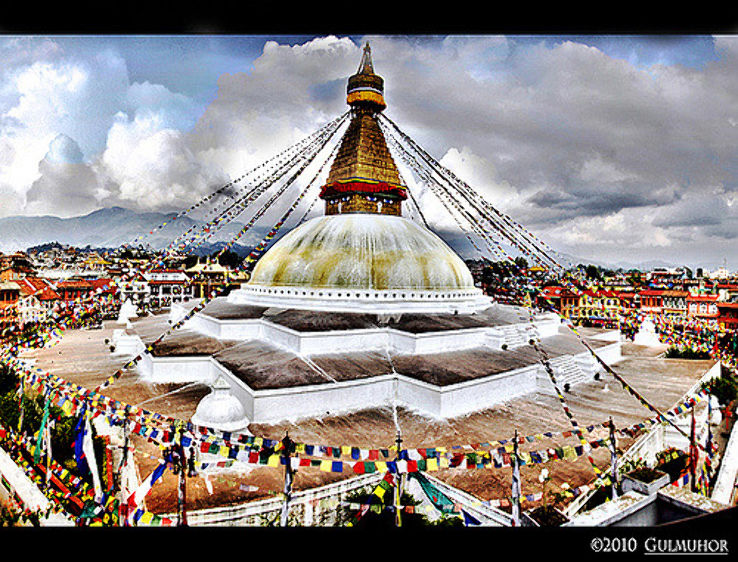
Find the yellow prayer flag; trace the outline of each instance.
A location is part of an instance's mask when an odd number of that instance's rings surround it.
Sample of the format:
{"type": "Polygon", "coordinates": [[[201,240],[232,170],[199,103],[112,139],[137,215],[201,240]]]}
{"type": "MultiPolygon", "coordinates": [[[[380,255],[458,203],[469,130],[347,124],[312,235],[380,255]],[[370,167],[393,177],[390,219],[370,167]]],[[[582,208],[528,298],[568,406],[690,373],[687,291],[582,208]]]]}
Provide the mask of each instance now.
{"type": "Polygon", "coordinates": [[[375,463],[375,467],[378,473],[379,472],[386,472],[387,470],[387,466],[386,462],[380,461],[376,461],[375,463]]]}
{"type": "Polygon", "coordinates": [[[428,471],[437,471],[439,467],[438,466],[438,460],[435,458],[428,458],[426,462],[426,467],[428,471]]]}
{"type": "Polygon", "coordinates": [[[351,447],[347,446],[341,446],[341,454],[344,456],[350,456],[351,454],[351,447]]]}
{"type": "Polygon", "coordinates": [[[279,460],[280,456],[276,454],[270,455],[270,456],[268,460],[267,465],[271,467],[278,467],[279,465],[279,460]]]}
{"type": "Polygon", "coordinates": [[[331,472],[332,470],[332,461],[330,460],[322,460],[320,464],[320,470],[322,471],[331,472]]]}
{"type": "Polygon", "coordinates": [[[573,459],[577,458],[576,452],[573,446],[564,446],[563,448],[564,454],[564,458],[567,459],[573,459]]]}
{"type": "Polygon", "coordinates": [[[141,517],[139,521],[141,523],[139,524],[143,524],[147,525],[150,524],[153,519],[153,515],[155,515],[151,512],[145,512],[141,517]]]}

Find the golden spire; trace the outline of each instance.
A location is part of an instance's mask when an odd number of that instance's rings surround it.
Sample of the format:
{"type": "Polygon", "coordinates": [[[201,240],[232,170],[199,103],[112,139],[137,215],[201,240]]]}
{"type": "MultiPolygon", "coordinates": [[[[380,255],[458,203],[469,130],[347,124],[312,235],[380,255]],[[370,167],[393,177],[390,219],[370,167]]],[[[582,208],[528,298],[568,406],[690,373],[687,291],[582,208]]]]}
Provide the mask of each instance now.
{"type": "Polygon", "coordinates": [[[384,84],[383,78],[375,74],[371,57],[371,51],[368,41],[364,48],[362,58],[357,73],[349,77],[347,88],[347,103],[354,108],[363,108],[375,112],[379,112],[386,108],[386,104],[383,95],[384,84]]]}
{"type": "Polygon", "coordinates": [[[377,120],[377,114],[386,107],[383,96],[383,79],[374,72],[368,41],[364,47],[362,57],[357,73],[348,78],[347,101],[352,108],[351,121],[341,141],[338,151],[320,195],[326,202],[325,214],[362,213],[376,213],[401,215],[401,202],[407,198],[406,189],[401,183],[399,173],[377,120]]]}
{"type": "Polygon", "coordinates": [[[356,74],[374,74],[373,63],[372,63],[370,46],[368,40],[365,45],[361,61],[358,69],[356,74]]]}

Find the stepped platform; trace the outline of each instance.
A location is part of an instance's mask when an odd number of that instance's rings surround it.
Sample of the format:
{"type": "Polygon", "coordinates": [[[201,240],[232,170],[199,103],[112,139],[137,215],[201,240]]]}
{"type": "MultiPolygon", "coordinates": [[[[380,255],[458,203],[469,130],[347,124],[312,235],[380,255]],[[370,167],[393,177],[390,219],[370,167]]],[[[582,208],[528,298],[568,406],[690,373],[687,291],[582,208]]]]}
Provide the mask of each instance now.
{"type": "MultiPolygon", "coordinates": [[[[116,345],[132,355],[151,347],[138,366],[138,374],[147,382],[165,384],[195,383],[210,384],[222,377],[230,386],[230,391],[241,403],[249,420],[265,422],[351,411],[373,405],[379,406],[394,398],[411,407],[439,417],[462,415],[532,392],[556,393],[541,363],[543,356],[529,341],[537,337],[541,351],[557,365],[553,368],[561,388],[591,380],[601,369],[579,338],[551,314],[530,314],[525,308],[495,305],[475,314],[402,314],[386,316],[374,314],[292,310],[231,304],[226,298],[216,299],[160,340],[160,335],[189,313],[196,301],[172,308],[170,313],[129,320],[129,327],[116,338],[116,345]]],[[[609,363],[620,360],[620,342],[596,332],[585,338],[588,344],[609,363]]]]}
{"type": "MultiPolygon", "coordinates": [[[[396,418],[407,447],[447,446],[481,443],[510,438],[516,429],[522,435],[570,430],[571,426],[557,398],[551,394],[535,391],[464,415],[439,418],[401,404],[397,407],[396,418]]],[[[379,406],[367,406],[351,412],[334,412],[300,419],[251,423],[248,428],[253,434],[280,440],[287,431],[293,440],[308,443],[365,447],[386,447],[392,444],[396,435],[395,414],[390,402],[379,406]]],[[[119,326],[107,323],[103,330],[69,330],[57,345],[24,353],[23,359],[87,388],[94,388],[125,363],[126,357],[111,352],[104,343],[119,326]]],[[[665,410],[677,403],[682,396],[712,365],[712,361],[691,361],[658,357],[651,348],[625,343],[622,347],[622,359],[612,367],[659,409],[665,410]]],[[[217,478],[210,478],[211,492],[206,485],[203,473],[187,480],[187,496],[190,509],[220,509],[270,497],[282,491],[283,472],[270,467],[248,467],[237,464],[229,469],[220,469],[217,478]]],[[[605,422],[611,415],[616,427],[630,426],[650,417],[651,413],[607,374],[601,378],[573,386],[565,395],[572,414],[580,426],[605,422]]],[[[193,414],[200,399],[208,393],[208,385],[162,384],[147,382],[134,372],[126,372],[117,382],[103,391],[106,395],[133,404],[143,403],[148,410],[187,419],[193,414]]],[[[438,478],[483,500],[495,499],[510,496],[510,469],[489,470],[446,469],[433,474],[438,478]]],[[[573,488],[593,480],[593,470],[584,456],[573,460],[522,467],[523,492],[530,494],[542,491],[538,476],[544,465],[550,472],[549,490],[560,491],[559,485],[565,482],[573,488]]],[[[147,508],[159,514],[176,512],[177,477],[167,472],[147,498],[147,508]]],[[[352,474],[322,472],[316,468],[304,468],[296,472],[294,490],[309,490],[321,485],[353,477],[352,474]]],[[[133,436],[139,470],[143,478],[155,468],[161,455],[156,446],[137,436],[133,436]]],[[[578,445],[576,437],[535,440],[520,447],[525,451],[564,445],[578,445]]],[[[596,464],[602,469],[608,465],[609,453],[605,448],[591,451],[596,464]]],[[[626,451],[634,440],[620,436],[617,445],[626,451]]],[[[591,439],[606,437],[604,428],[586,436],[591,439]]],[[[531,509],[536,503],[524,502],[523,509],[531,509]]],[[[322,509],[330,509],[323,501],[322,509]]]]}

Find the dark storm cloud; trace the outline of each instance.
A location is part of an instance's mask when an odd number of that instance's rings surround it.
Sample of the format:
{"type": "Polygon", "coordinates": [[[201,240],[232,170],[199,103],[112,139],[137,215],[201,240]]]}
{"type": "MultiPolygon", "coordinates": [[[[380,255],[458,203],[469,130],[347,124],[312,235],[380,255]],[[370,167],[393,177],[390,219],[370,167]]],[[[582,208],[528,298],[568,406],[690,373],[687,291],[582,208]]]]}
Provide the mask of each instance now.
{"type": "MultiPolygon", "coordinates": [[[[493,203],[561,249],[574,253],[578,248],[615,253],[626,246],[631,253],[674,252],[676,240],[709,249],[736,231],[731,195],[738,189],[738,42],[734,37],[653,39],[649,38],[511,38],[486,36],[426,38],[370,37],[376,71],[385,78],[388,116],[437,159],[443,159],[493,203]]],[[[96,56],[97,49],[72,49],[70,40],[48,40],[42,45],[2,49],[11,67],[0,90],[0,192],[28,193],[30,202],[61,206],[76,184],[102,201],[159,206],[189,203],[223,178],[236,177],[345,111],[345,79],[356,70],[364,39],[325,37],[307,41],[267,41],[259,55],[245,65],[236,52],[221,49],[208,72],[196,70],[209,59],[181,41],[148,40],[115,48],[137,58],[133,64],[107,50],[93,63],[77,64],[76,60],[96,56]],[[52,139],[61,132],[74,139],[89,165],[64,168],[44,156],[52,139]],[[114,86],[114,98],[106,100],[100,82],[114,86]],[[174,65],[165,63],[177,49],[183,56],[174,65]],[[35,158],[22,150],[33,142],[35,158]],[[150,61],[140,58],[152,48],[150,61]]]]}

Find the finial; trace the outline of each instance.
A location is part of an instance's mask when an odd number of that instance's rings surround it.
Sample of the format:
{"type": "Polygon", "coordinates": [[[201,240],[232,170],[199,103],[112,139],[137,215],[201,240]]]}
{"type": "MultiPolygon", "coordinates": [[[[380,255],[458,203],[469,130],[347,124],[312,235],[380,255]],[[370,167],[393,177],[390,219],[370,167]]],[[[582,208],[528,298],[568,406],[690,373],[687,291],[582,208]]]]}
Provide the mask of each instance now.
{"type": "Polygon", "coordinates": [[[357,73],[349,77],[347,88],[347,103],[353,107],[362,107],[371,111],[377,112],[382,111],[387,106],[383,96],[384,86],[384,82],[382,78],[375,74],[371,56],[371,50],[368,40],[364,47],[362,56],[357,73]]]}
{"type": "Polygon", "coordinates": [[[371,50],[368,40],[364,47],[362,58],[359,67],[357,74],[374,74],[373,64],[371,57],[371,50]]]}

